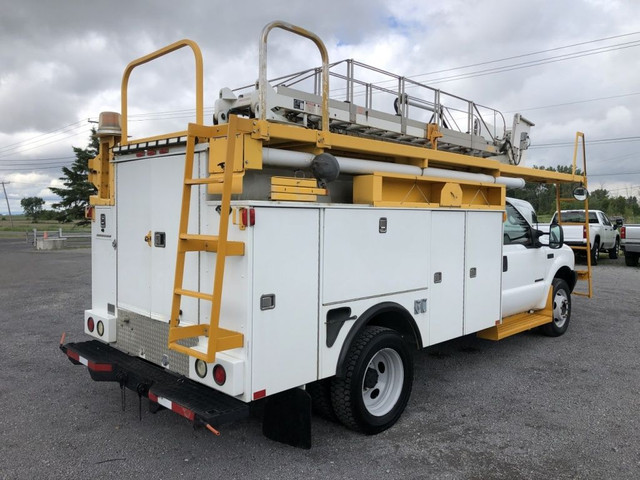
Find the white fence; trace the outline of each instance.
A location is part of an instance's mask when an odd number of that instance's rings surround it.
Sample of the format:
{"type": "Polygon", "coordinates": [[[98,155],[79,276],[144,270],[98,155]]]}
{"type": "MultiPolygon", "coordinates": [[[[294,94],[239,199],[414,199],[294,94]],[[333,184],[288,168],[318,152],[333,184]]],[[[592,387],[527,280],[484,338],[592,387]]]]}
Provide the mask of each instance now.
{"type": "Polygon", "coordinates": [[[47,238],[56,239],[65,239],[64,244],[65,248],[71,248],[90,247],[91,243],[91,234],[88,232],[63,232],[62,227],[57,230],[39,230],[35,229],[25,232],[26,243],[36,247],[38,239],[43,239],[47,238]]]}

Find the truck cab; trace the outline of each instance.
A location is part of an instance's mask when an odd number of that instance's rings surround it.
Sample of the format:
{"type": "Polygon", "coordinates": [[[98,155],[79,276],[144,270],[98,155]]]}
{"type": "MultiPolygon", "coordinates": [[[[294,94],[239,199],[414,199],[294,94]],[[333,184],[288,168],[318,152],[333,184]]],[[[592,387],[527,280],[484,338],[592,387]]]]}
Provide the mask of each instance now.
{"type": "Polygon", "coordinates": [[[528,310],[543,308],[546,301],[546,295],[554,277],[558,274],[565,280],[572,292],[576,282],[574,270],[574,254],[570,247],[564,244],[562,229],[557,225],[552,226],[547,233],[537,229],[537,216],[531,204],[521,199],[507,198],[503,232],[502,317],[528,310]]]}

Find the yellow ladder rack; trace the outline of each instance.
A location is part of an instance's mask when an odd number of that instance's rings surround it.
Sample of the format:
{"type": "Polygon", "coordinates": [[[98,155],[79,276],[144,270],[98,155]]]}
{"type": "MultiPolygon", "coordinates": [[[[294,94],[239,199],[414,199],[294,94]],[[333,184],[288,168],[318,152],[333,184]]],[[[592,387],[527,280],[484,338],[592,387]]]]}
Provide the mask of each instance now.
{"type": "MultiPolygon", "coordinates": [[[[583,225],[585,229],[587,242],[585,246],[570,246],[575,251],[585,252],[587,264],[587,270],[576,270],[578,277],[578,281],[587,281],[586,291],[583,290],[573,291],[573,295],[584,296],[592,298],[593,294],[590,246],[589,214],[588,195],[584,201],[585,218],[584,223],[566,222],[562,222],[561,209],[562,203],[566,203],[575,200],[572,198],[565,198],[561,197],[560,184],[556,183],[556,194],[557,220],[560,225],[583,225]]],[[[587,178],[586,151],[584,134],[581,132],[576,132],[576,137],[574,147],[573,163],[572,172],[575,176],[576,170],[578,149],[581,139],[583,167],[583,176],[584,178],[583,187],[587,189],[587,178]]]]}
{"type": "Polygon", "coordinates": [[[172,350],[186,354],[210,363],[215,361],[216,352],[242,347],[244,343],[244,338],[242,333],[219,327],[225,262],[227,256],[244,256],[244,242],[228,241],[228,232],[233,173],[235,158],[235,139],[237,128],[237,116],[231,116],[227,128],[227,146],[222,193],[219,234],[211,235],[191,234],[187,232],[188,228],[192,186],[219,183],[220,178],[193,178],[195,147],[199,140],[208,139],[220,133],[219,127],[209,127],[197,124],[189,124],[187,134],[187,145],[185,159],[185,168],[173,296],[169,327],[168,346],[172,350]],[[183,289],[185,260],[187,252],[216,252],[216,259],[212,294],[183,289]],[[181,300],[183,295],[211,302],[210,323],[180,326],[180,312],[181,300]],[[203,336],[208,338],[206,352],[177,343],[181,340],[203,336]]]}

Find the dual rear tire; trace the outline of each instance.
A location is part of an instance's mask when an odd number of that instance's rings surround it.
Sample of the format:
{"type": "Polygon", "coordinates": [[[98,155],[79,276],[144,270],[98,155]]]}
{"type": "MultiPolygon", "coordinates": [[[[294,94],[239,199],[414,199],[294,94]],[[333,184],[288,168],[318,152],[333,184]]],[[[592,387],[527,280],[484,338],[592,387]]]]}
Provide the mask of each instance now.
{"type": "Polygon", "coordinates": [[[307,386],[317,413],[326,418],[339,421],[349,429],[367,434],[376,434],[389,428],[397,422],[405,408],[411,393],[413,380],[413,361],[412,352],[399,334],[393,330],[383,327],[367,326],[355,339],[348,351],[344,376],[320,381],[307,386]]]}

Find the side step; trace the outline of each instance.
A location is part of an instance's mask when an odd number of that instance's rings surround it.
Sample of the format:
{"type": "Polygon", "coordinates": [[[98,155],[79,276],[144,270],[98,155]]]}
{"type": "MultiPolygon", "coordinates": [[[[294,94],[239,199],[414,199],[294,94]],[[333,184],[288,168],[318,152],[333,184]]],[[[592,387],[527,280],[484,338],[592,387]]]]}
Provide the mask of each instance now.
{"type": "Polygon", "coordinates": [[[504,318],[500,324],[490,328],[477,332],[477,336],[484,339],[497,341],[516,334],[552,322],[552,317],[543,310],[532,313],[523,313],[504,318]]]}
{"type": "Polygon", "coordinates": [[[61,344],[60,348],[74,364],[82,364],[88,367],[92,379],[98,381],[112,381],[120,384],[158,404],[179,414],[196,424],[214,427],[249,416],[249,405],[241,401],[139,358],[128,355],[110,346],[95,340],[85,342],[61,344]]]}

